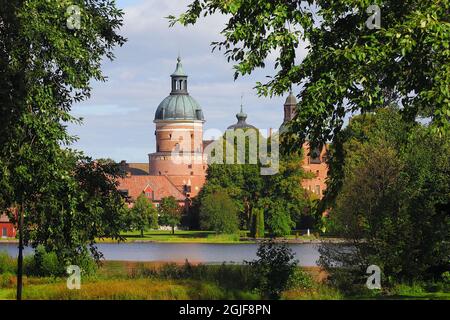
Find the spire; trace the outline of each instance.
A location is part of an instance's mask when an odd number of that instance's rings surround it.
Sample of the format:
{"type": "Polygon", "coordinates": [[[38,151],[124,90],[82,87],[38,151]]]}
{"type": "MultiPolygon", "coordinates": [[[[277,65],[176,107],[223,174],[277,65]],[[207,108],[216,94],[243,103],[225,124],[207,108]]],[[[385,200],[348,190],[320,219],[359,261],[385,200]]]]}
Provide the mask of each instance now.
{"type": "Polygon", "coordinates": [[[297,100],[294,94],[293,95],[292,87],[290,90],[290,93],[285,102],[284,107],[284,122],[282,123],[286,123],[292,120],[295,116],[297,104],[297,100]]]}
{"type": "Polygon", "coordinates": [[[236,118],[238,119],[238,122],[245,122],[245,121],[247,117],[247,115],[248,114],[244,113],[243,108],[243,94],[241,94],[241,99],[240,112],[236,114],[236,118]]]}
{"type": "Polygon", "coordinates": [[[238,129],[244,129],[251,128],[256,129],[255,127],[251,125],[246,123],[247,115],[244,111],[243,109],[243,105],[242,101],[243,99],[243,95],[241,95],[241,99],[240,112],[236,114],[236,117],[238,121],[237,123],[228,127],[227,129],[233,129],[231,130],[238,129]]]}
{"type": "Polygon", "coordinates": [[[182,66],[180,54],[178,54],[176,68],[174,72],[171,76],[172,80],[172,88],[171,95],[186,95],[188,94],[187,87],[187,76],[183,69],[183,66],[182,66]]]}
{"type": "Polygon", "coordinates": [[[184,71],[182,66],[180,54],[178,54],[177,61],[176,69],[172,75],[173,76],[187,76],[184,71]]]}

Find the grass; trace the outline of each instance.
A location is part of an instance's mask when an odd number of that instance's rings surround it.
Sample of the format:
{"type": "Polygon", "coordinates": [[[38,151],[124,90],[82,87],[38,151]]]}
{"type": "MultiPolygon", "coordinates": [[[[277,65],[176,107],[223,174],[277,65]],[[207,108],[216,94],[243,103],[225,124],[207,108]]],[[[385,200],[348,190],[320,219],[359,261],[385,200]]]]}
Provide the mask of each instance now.
{"type": "MultiPolygon", "coordinates": [[[[175,234],[168,230],[146,230],[142,238],[140,231],[125,232],[121,234],[125,239],[125,242],[151,242],[174,243],[202,243],[225,244],[253,243],[257,242],[254,239],[247,237],[245,231],[241,231],[240,234],[218,234],[213,231],[193,231],[179,230],[175,231],[175,234]]],[[[307,242],[311,241],[324,240],[327,238],[322,238],[312,233],[308,236],[294,231],[294,233],[283,238],[292,241],[307,242]]],[[[103,238],[96,240],[100,243],[105,243],[118,242],[109,238],[103,238]]],[[[3,240],[6,242],[17,241],[15,238],[8,239],[0,239],[0,243],[3,240]]]]}
{"type": "MultiPolygon", "coordinates": [[[[183,280],[165,280],[147,279],[144,278],[140,279],[130,279],[90,280],[89,282],[83,283],[80,290],[68,290],[64,281],[56,283],[31,285],[32,286],[24,286],[23,299],[40,300],[108,300],[112,299],[117,300],[185,300],[208,299],[210,300],[221,299],[250,298],[248,295],[243,295],[239,292],[228,292],[223,290],[215,284],[197,281],[183,280]]],[[[7,299],[14,299],[15,295],[15,289],[1,289],[0,296],[7,299]]]]}
{"type": "MultiPolygon", "coordinates": [[[[102,265],[94,276],[82,278],[80,290],[67,290],[65,278],[45,277],[24,277],[23,299],[47,299],[57,300],[76,299],[96,300],[113,299],[173,300],[182,299],[190,300],[203,299],[209,300],[224,299],[242,299],[251,300],[260,299],[259,295],[250,288],[249,282],[251,271],[248,266],[230,265],[193,265],[169,263],[106,261],[102,265]]],[[[391,289],[390,293],[370,291],[365,295],[346,296],[333,287],[325,283],[326,273],[318,267],[306,267],[301,269],[312,279],[311,285],[307,287],[293,288],[282,293],[282,299],[297,300],[322,300],[361,299],[439,299],[450,300],[450,293],[437,284],[432,287],[423,284],[399,285],[391,289]]],[[[0,279],[0,299],[15,299],[16,284],[15,275],[11,273],[2,273],[0,279]]]]}
{"type": "MultiPolygon", "coordinates": [[[[135,231],[123,233],[122,236],[125,237],[125,242],[138,242],[142,241],[155,242],[180,243],[206,243],[227,244],[250,243],[254,243],[255,240],[242,235],[246,233],[241,230],[241,235],[235,234],[217,234],[212,231],[191,231],[179,230],[172,234],[171,231],[161,230],[146,230],[142,238],[140,231],[135,231]]],[[[295,234],[285,237],[289,240],[306,241],[319,240],[317,236],[311,234],[311,236],[295,234]]],[[[105,239],[100,239],[99,242],[113,242],[113,240],[107,238],[105,239]]]]}
{"type": "MultiPolygon", "coordinates": [[[[139,231],[128,232],[121,234],[125,238],[125,242],[137,242],[141,241],[156,242],[185,243],[239,243],[240,239],[238,235],[215,234],[215,232],[207,231],[189,231],[179,230],[172,234],[171,231],[159,230],[147,230],[142,238],[139,231]]],[[[102,239],[98,242],[111,242],[111,239],[102,239]]]]}

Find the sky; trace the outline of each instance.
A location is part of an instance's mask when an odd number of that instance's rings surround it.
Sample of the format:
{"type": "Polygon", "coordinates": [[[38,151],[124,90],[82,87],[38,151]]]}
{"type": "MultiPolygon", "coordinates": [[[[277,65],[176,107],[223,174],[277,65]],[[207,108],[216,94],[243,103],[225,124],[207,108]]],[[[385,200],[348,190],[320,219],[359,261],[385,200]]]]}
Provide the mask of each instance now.
{"type": "MultiPolygon", "coordinates": [[[[198,101],[202,108],[206,122],[204,126],[205,139],[216,137],[230,125],[236,122],[235,114],[239,112],[242,94],[244,111],[248,114],[247,122],[263,130],[280,127],[283,117],[283,104],[286,97],[278,97],[272,98],[258,97],[254,88],[257,81],[266,82],[266,76],[273,75],[275,71],[271,67],[256,71],[250,76],[233,80],[234,73],[232,63],[228,63],[222,52],[211,52],[211,42],[223,39],[220,33],[226,21],[225,17],[218,15],[202,19],[194,26],[185,27],[178,25],[169,29],[167,15],[177,15],[186,9],[190,0],[118,0],[117,5],[125,11],[124,24],[120,33],[128,39],[124,46],[114,50],[116,58],[113,62],[105,61],[102,70],[109,80],[104,83],[93,83],[92,95],[89,100],[74,106],[73,115],[83,118],[83,125],[69,125],[69,132],[77,136],[78,140],[72,147],[77,149],[94,158],[110,158],[116,161],[126,160],[130,162],[148,162],[148,154],[155,151],[154,124],[154,114],[159,104],[170,92],[170,75],[175,69],[177,56],[180,52],[184,69],[188,76],[188,87],[190,95],[198,101]]],[[[266,62],[268,66],[273,65],[275,54],[271,54],[266,62]]],[[[306,54],[304,50],[299,52],[299,60],[306,54]]]]}

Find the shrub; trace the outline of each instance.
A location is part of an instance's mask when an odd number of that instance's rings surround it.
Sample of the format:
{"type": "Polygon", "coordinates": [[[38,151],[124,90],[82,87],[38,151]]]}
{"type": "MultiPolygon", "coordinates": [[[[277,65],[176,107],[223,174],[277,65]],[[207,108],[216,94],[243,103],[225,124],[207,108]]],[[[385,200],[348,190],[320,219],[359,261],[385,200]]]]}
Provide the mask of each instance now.
{"type": "Polygon", "coordinates": [[[450,271],[445,271],[447,272],[442,273],[441,277],[445,284],[450,285],[450,271]]]}
{"type": "Polygon", "coordinates": [[[78,255],[73,261],[67,262],[61,261],[55,252],[47,252],[43,246],[38,246],[35,250],[34,256],[28,256],[24,258],[24,274],[31,276],[50,277],[67,276],[66,269],[68,265],[74,265],[79,266],[83,275],[94,275],[97,269],[97,265],[92,257],[87,253],[78,255]]]}
{"type": "Polygon", "coordinates": [[[289,282],[293,277],[294,273],[297,268],[297,260],[294,259],[294,254],[285,242],[279,243],[275,243],[272,239],[261,242],[257,252],[258,259],[251,262],[245,262],[250,265],[254,275],[254,281],[255,289],[259,291],[263,297],[271,299],[280,299],[282,291],[288,288],[289,282]]]}
{"type": "Polygon", "coordinates": [[[308,289],[312,288],[314,283],[313,280],[310,275],[305,272],[299,268],[296,268],[291,277],[289,280],[287,288],[292,289],[308,289]]]}
{"type": "Polygon", "coordinates": [[[53,252],[46,252],[45,248],[39,245],[35,250],[35,254],[31,257],[27,257],[24,261],[24,272],[26,275],[37,276],[60,276],[65,274],[65,269],[58,259],[57,255],[53,252]]]}
{"type": "Polygon", "coordinates": [[[9,255],[7,252],[0,252],[0,273],[16,273],[16,263],[15,259],[10,256],[9,255]]]}
{"type": "Polygon", "coordinates": [[[9,288],[15,284],[15,276],[13,273],[7,272],[5,273],[0,274],[0,288],[9,288]]]}

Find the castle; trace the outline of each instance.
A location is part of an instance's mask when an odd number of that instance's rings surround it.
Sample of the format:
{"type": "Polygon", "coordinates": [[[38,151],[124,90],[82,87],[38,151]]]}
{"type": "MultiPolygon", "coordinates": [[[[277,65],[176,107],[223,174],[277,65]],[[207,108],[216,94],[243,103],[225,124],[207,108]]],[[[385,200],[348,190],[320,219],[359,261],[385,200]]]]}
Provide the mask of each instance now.
{"type": "MultiPolygon", "coordinates": [[[[173,196],[182,205],[189,203],[191,198],[197,195],[206,181],[206,174],[207,164],[203,155],[205,148],[214,141],[208,140],[203,140],[203,126],[205,119],[200,104],[188,93],[188,75],[184,72],[180,57],[178,59],[175,72],[171,76],[171,92],[159,105],[155,113],[154,121],[155,125],[156,151],[148,155],[149,159],[148,163],[129,163],[122,161],[121,166],[127,175],[119,181],[119,191],[130,200],[130,205],[142,192],[157,206],[164,197],[173,196]],[[179,162],[174,157],[174,150],[178,154],[182,154],[183,161],[179,162]]],[[[301,187],[321,198],[326,186],[327,169],[326,160],[326,148],[310,152],[308,143],[304,143],[303,147],[305,156],[301,165],[305,171],[313,173],[314,177],[309,179],[303,179],[301,187]]],[[[295,115],[297,102],[295,97],[291,92],[284,105],[284,120],[282,126],[292,120],[295,115]]],[[[0,237],[14,237],[16,233],[14,226],[9,221],[6,215],[0,213],[0,237]]],[[[237,123],[228,127],[228,130],[252,128],[258,129],[246,122],[247,116],[243,111],[241,106],[241,111],[236,115],[237,123]]]]}
{"type": "MultiPolygon", "coordinates": [[[[122,160],[121,165],[126,173],[126,177],[120,180],[119,188],[123,194],[133,200],[143,193],[157,206],[163,197],[172,196],[182,205],[198,194],[206,180],[206,173],[207,165],[203,155],[204,150],[212,141],[203,141],[203,126],[205,119],[200,104],[188,93],[188,75],[184,72],[180,57],[178,58],[175,71],[171,76],[171,93],[159,105],[155,113],[154,121],[155,125],[156,152],[149,154],[149,163],[128,163],[122,160]],[[184,161],[180,162],[174,159],[174,151],[178,154],[182,154],[184,161]]],[[[327,176],[326,149],[319,151],[314,149],[309,157],[309,146],[306,142],[303,147],[305,156],[302,165],[305,171],[314,173],[314,178],[302,180],[302,187],[321,197],[326,186],[325,181],[327,176]]],[[[283,125],[292,120],[295,115],[297,100],[291,92],[284,105],[284,118],[283,125]]],[[[243,111],[241,106],[241,111],[236,115],[237,123],[228,127],[228,130],[252,128],[258,129],[246,122],[247,116],[243,111]]]]}

